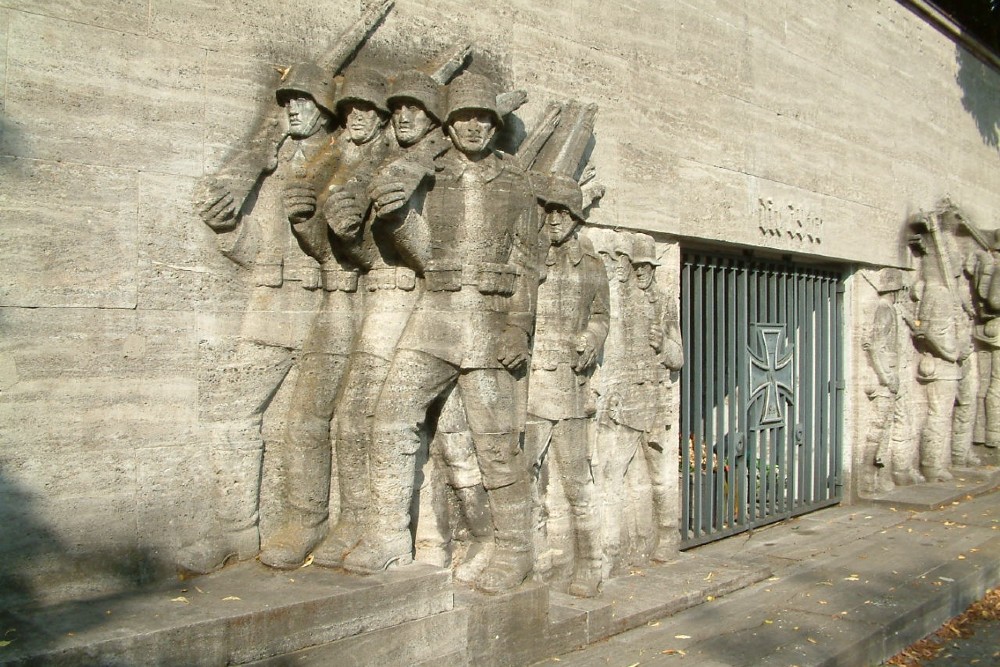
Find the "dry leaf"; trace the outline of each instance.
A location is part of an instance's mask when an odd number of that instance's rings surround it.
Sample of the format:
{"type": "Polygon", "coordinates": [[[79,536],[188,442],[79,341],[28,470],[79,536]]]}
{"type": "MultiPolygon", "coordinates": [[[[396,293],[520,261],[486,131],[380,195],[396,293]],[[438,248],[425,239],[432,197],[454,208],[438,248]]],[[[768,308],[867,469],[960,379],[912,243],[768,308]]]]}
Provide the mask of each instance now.
{"type": "Polygon", "coordinates": [[[172,602],[179,602],[183,603],[188,604],[190,603],[188,599],[184,596],[180,596],[175,598],[171,599],[172,602]]]}
{"type": "Polygon", "coordinates": [[[675,635],[674,639],[691,639],[691,636],[683,634],[682,634],[675,635]]]}
{"type": "Polygon", "coordinates": [[[223,601],[241,601],[241,598],[240,598],[236,596],[228,596],[224,598],[223,597],[223,601]]]}
{"type": "Polygon", "coordinates": [[[5,647],[10,645],[14,640],[0,640],[0,648],[5,647]]]}

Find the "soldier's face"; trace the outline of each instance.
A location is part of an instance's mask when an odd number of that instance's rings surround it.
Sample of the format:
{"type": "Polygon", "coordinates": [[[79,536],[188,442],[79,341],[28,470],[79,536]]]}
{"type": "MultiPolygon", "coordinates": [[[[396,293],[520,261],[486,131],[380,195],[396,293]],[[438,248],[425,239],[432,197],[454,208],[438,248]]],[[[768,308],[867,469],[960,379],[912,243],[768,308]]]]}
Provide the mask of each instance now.
{"type": "Polygon", "coordinates": [[[641,263],[634,266],[634,270],[637,284],[641,289],[645,290],[652,284],[655,270],[652,264],[646,263],[641,263]]]}
{"type": "Polygon", "coordinates": [[[623,283],[628,282],[632,275],[633,269],[630,258],[626,255],[618,255],[615,273],[618,280],[623,283]]]}
{"type": "Polygon", "coordinates": [[[469,109],[458,111],[453,115],[448,127],[448,133],[457,149],[469,156],[475,156],[485,153],[496,129],[493,115],[486,111],[469,109]]]}
{"type": "Polygon", "coordinates": [[[307,94],[288,98],[285,106],[289,124],[289,135],[294,138],[307,138],[316,132],[320,125],[323,113],[313,99],[307,94]]]}
{"type": "Polygon", "coordinates": [[[392,124],[398,143],[404,147],[413,145],[428,133],[434,122],[421,105],[415,102],[405,100],[394,105],[392,116],[392,124]]]}
{"type": "Polygon", "coordinates": [[[561,245],[571,234],[576,226],[576,222],[567,209],[559,207],[551,209],[547,211],[545,221],[550,241],[552,245],[561,245]]]}
{"type": "Polygon", "coordinates": [[[343,108],[346,129],[352,142],[359,145],[366,143],[374,137],[381,124],[381,119],[376,108],[370,103],[358,101],[352,101],[345,104],[343,108]]]}

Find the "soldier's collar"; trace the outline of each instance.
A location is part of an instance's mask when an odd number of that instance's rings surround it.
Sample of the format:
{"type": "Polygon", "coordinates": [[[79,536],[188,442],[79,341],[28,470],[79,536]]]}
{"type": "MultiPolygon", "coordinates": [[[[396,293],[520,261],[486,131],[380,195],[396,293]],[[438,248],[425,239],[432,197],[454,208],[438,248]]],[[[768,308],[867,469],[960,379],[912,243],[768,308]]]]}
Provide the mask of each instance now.
{"type": "MultiPolygon", "coordinates": [[[[445,175],[455,178],[460,177],[471,164],[461,156],[457,149],[451,148],[439,160],[439,170],[445,175]]],[[[499,153],[494,150],[477,164],[485,183],[495,179],[504,171],[505,165],[499,153]]]]}

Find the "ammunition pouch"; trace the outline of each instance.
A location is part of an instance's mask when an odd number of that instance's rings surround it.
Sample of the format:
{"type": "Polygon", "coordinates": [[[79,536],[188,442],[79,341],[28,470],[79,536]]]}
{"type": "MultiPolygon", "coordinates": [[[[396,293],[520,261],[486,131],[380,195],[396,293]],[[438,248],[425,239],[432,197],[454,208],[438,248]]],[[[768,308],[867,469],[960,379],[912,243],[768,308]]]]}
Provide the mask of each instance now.
{"type": "Polygon", "coordinates": [[[372,292],[383,290],[399,289],[405,291],[412,291],[416,285],[416,275],[414,271],[406,267],[379,267],[372,269],[362,277],[362,284],[367,291],[372,292]]]}
{"type": "Polygon", "coordinates": [[[485,263],[477,265],[465,265],[431,262],[425,271],[426,287],[428,291],[459,291],[465,286],[474,286],[484,295],[512,296],[515,290],[516,281],[519,271],[517,267],[511,264],[485,263]]]}
{"type": "Polygon", "coordinates": [[[321,271],[323,289],[328,292],[334,292],[338,291],[347,292],[356,292],[358,288],[358,282],[359,278],[358,271],[354,270],[330,269],[322,268],[321,271]]]}

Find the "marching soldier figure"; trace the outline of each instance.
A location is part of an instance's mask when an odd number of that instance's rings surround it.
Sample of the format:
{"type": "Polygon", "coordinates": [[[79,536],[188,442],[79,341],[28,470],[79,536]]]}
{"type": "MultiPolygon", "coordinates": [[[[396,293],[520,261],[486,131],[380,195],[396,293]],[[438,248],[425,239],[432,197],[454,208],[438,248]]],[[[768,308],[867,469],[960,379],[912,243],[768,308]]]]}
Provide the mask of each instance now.
{"type": "Polygon", "coordinates": [[[475,584],[485,592],[500,592],[521,584],[531,571],[530,494],[527,471],[520,454],[519,433],[523,418],[516,408],[514,371],[523,368],[529,354],[537,276],[524,266],[537,246],[536,206],[526,175],[514,160],[489,148],[501,121],[493,85],[483,77],[466,72],[451,83],[445,127],[455,147],[437,160],[436,183],[425,199],[426,244],[409,246],[405,252],[425,279],[425,287],[402,334],[376,408],[371,459],[373,522],[361,543],[343,561],[347,570],[369,574],[413,559],[409,509],[414,486],[415,456],[421,442],[420,434],[430,405],[455,384],[460,388],[494,522],[496,550],[475,584]]]}
{"type": "Polygon", "coordinates": [[[385,103],[386,84],[384,78],[374,70],[358,69],[347,74],[336,100],[336,111],[346,128],[309,164],[304,176],[285,189],[285,210],[301,246],[320,263],[324,297],[302,354],[281,449],[285,471],[285,488],[280,497],[283,504],[280,526],[264,543],[259,560],[274,568],[298,568],[327,532],[331,462],[330,425],[342,379],[347,365],[362,304],[358,290],[359,273],[372,265],[360,242],[361,222],[370,207],[367,191],[372,176],[387,154],[391,142],[383,132],[388,115],[385,103]]]}
{"type": "Polygon", "coordinates": [[[571,521],[575,544],[575,569],[568,593],[588,598],[597,595],[602,576],[602,553],[600,517],[588,435],[591,418],[595,410],[590,395],[589,380],[609,329],[609,289],[604,267],[590,243],[579,235],[579,226],[582,222],[582,196],[579,185],[568,176],[553,175],[538,196],[545,207],[545,229],[551,244],[545,260],[545,276],[538,289],[536,332],[528,397],[528,418],[526,428],[526,449],[537,457],[536,466],[540,467],[549,450],[554,454],[572,514],[571,521]]]}
{"type": "Polygon", "coordinates": [[[293,352],[302,346],[318,303],[319,272],[316,261],[303,253],[289,234],[281,203],[282,186],[328,142],[333,128],[331,81],[315,64],[305,63],[291,67],[275,91],[277,104],[284,108],[288,125],[283,136],[279,128],[267,126],[251,143],[251,150],[240,150],[219,173],[202,181],[195,195],[195,208],[214,233],[222,254],[251,272],[254,286],[243,320],[232,363],[214,364],[204,371],[200,419],[208,423],[212,445],[211,457],[215,478],[212,530],[180,553],[179,565],[188,572],[205,573],[219,569],[229,558],[248,559],[259,553],[258,511],[263,451],[261,428],[264,414],[292,366],[293,352]]]}

